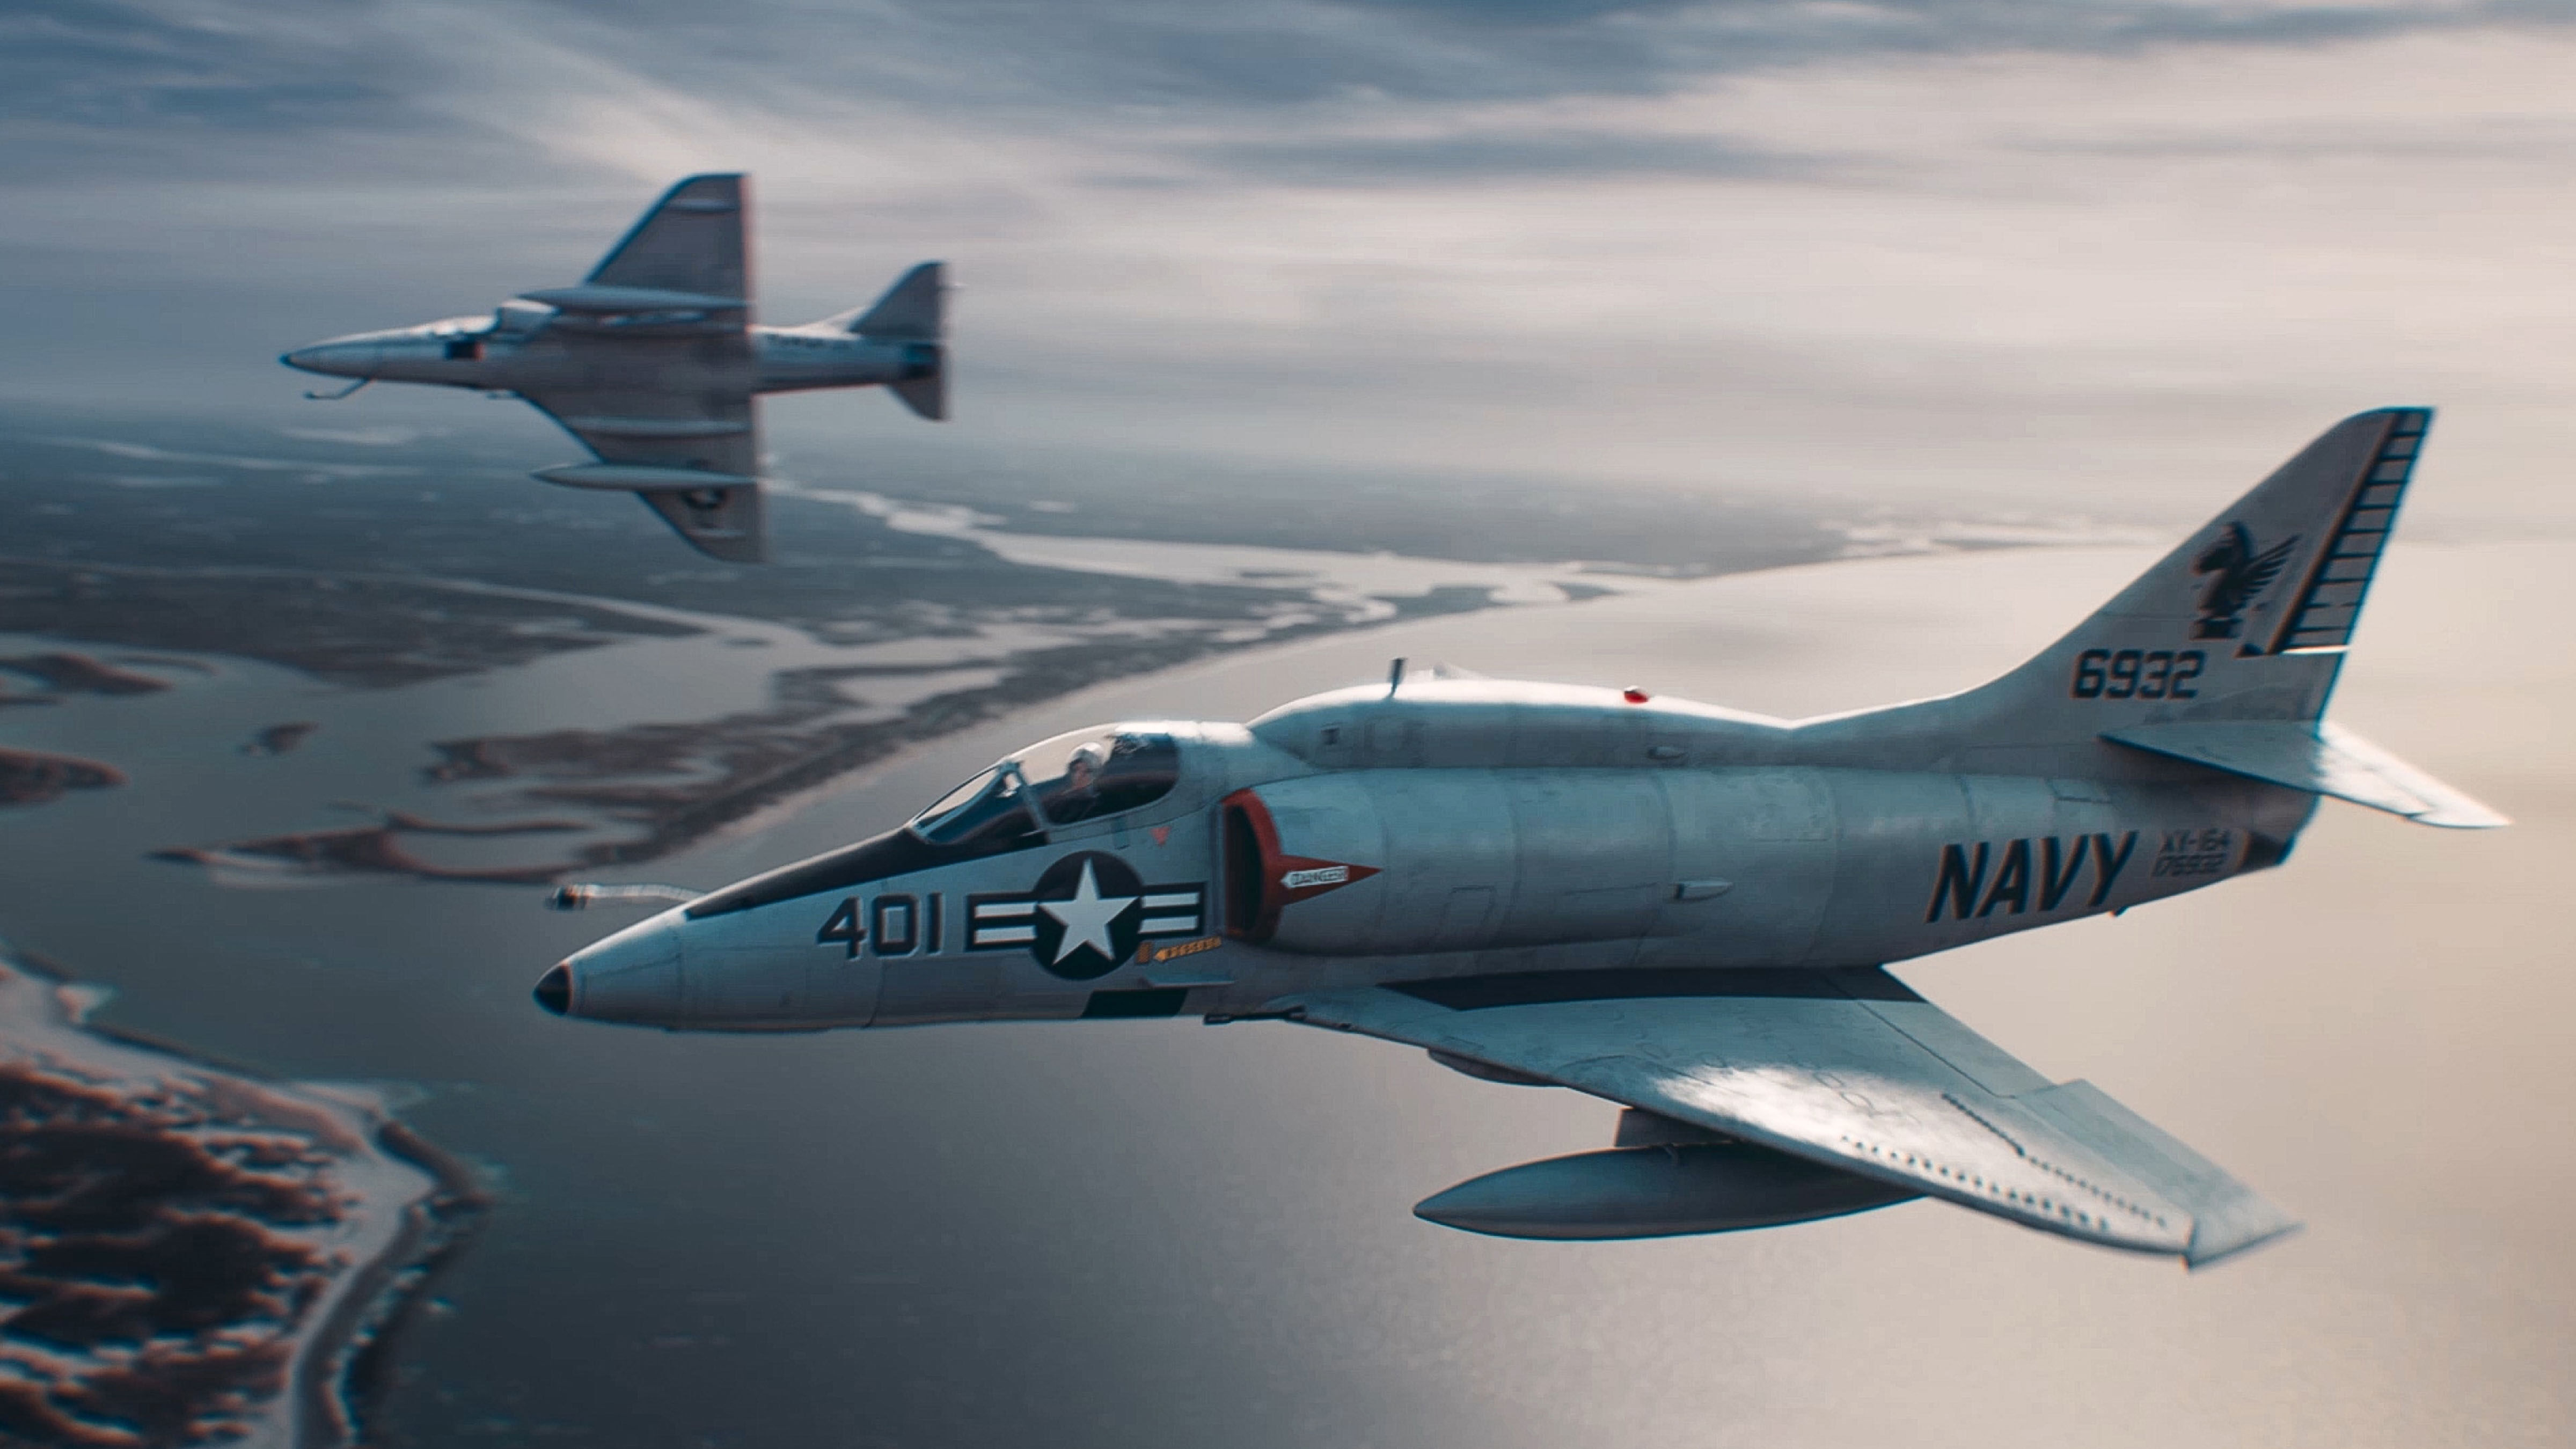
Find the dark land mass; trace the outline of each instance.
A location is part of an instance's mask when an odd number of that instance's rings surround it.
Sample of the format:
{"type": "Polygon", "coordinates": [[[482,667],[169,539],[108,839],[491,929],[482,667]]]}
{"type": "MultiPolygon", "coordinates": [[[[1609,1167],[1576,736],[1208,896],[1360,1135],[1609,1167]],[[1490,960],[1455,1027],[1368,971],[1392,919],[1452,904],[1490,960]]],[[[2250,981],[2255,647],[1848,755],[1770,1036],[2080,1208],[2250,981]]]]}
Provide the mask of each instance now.
{"type": "MultiPolygon", "coordinates": [[[[848,506],[785,495],[771,500],[772,563],[729,566],[693,553],[634,500],[554,488],[527,478],[525,458],[501,462],[469,441],[436,440],[401,450],[299,441],[225,423],[124,420],[79,425],[0,414],[0,511],[13,520],[0,556],[57,570],[14,580],[19,596],[0,596],[0,629],[241,654],[299,665],[289,651],[347,675],[364,617],[344,618],[336,635],[325,616],[391,615],[388,653],[418,653],[450,673],[455,660],[502,644],[510,625],[581,613],[574,605],[523,600],[468,605],[442,584],[461,581],[788,623],[838,644],[967,632],[982,618],[1072,621],[1094,618],[1251,620],[1304,601],[1294,590],[1181,583],[1011,564],[971,541],[897,530],[848,506]],[[188,607],[177,600],[59,600],[65,564],[163,570],[164,592],[196,587],[197,627],[169,615],[188,607]],[[320,596],[366,587],[393,590],[405,578],[430,595],[320,596]],[[89,632],[61,633],[59,623],[86,618],[89,632]],[[214,608],[210,589],[239,604],[214,608]],[[172,486],[141,486],[166,474],[172,486]]],[[[578,647],[569,637],[537,637],[536,648],[578,647]]]]}
{"type": "Polygon", "coordinates": [[[315,1154],[294,1140],[249,1138],[217,1149],[178,1130],[204,1122],[203,1106],[137,1098],[29,1063],[0,1064],[0,1117],[7,1121],[7,1151],[0,1154],[0,1201],[7,1204],[16,1250],[0,1261],[0,1292],[14,1307],[0,1334],[54,1353],[94,1356],[115,1346],[143,1350],[147,1359],[132,1369],[106,1369],[60,1385],[0,1384],[0,1428],[23,1442],[87,1447],[200,1442],[237,1431],[227,1400],[271,1400],[284,1391],[292,1359],[292,1338],[271,1331],[243,1344],[224,1340],[244,1322],[293,1324],[314,1306],[329,1275],[319,1253],[275,1228],[325,1224],[337,1211],[315,1154]]]}
{"type": "MultiPolygon", "coordinates": [[[[1088,685],[1353,623],[1288,576],[1214,585],[1013,564],[970,539],[898,530],[855,506],[785,492],[772,501],[773,564],[735,567],[694,555],[633,500],[549,488],[528,478],[527,440],[506,429],[386,447],[291,437],[229,421],[0,413],[0,505],[14,521],[0,563],[0,629],[97,643],[259,657],[347,686],[391,686],[525,663],[561,651],[701,632],[697,615],[781,622],[836,645],[951,636],[967,654],[993,625],[1039,626],[1079,641],[974,661],[1000,667],[999,681],[914,702],[891,716],[854,705],[830,669],[781,672],[766,706],[698,721],[437,741],[433,782],[513,780],[521,807],[582,806],[625,828],[617,840],[593,840],[548,870],[645,860],[897,750],[1088,685]]],[[[1518,480],[1352,475],[1301,478],[1167,466],[1112,471],[1076,463],[1061,477],[946,462],[909,467],[902,497],[999,513],[1014,527],[1057,533],[1509,560],[1595,560],[1610,568],[1690,575],[1832,557],[1844,541],[1811,518],[1676,494],[1603,494],[1518,480]]],[[[427,866],[402,847],[392,826],[252,840],[205,854],[272,858],[322,870],[396,871],[455,879],[542,879],[536,868],[479,873],[427,866]]],[[[1448,586],[1391,600],[1397,618],[1489,607],[1488,589],[1448,586]]],[[[860,481],[820,458],[804,477],[822,487],[860,481]]],[[[281,726],[250,747],[275,754],[301,738],[281,726]]]]}
{"type": "MultiPolygon", "coordinates": [[[[903,749],[1093,684],[1182,664],[1224,648],[1204,630],[1142,639],[1108,639],[1012,656],[1010,672],[993,685],[933,696],[888,719],[850,720],[853,705],[835,686],[844,680],[909,672],[880,666],[784,670],[773,677],[771,707],[701,721],[434,741],[439,759],[422,771],[431,784],[521,780],[515,798],[523,807],[575,806],[635,828],[628,836],[591,842],[551,863],[498,867],[442,867],[422,861],[400,844],[404,833],[505,834],[587,830],[582,822],[541,820],[482,826],[441,826],[396,813],[383,823],[157,852],[155,858],[213,866],[252,856],[322,872],[397,874],[426,879],[514,884],[553,882],[574,869],[647,861],[676,851],[708,833],[903,749]]],[[[1308,631],[1286,630],[1272,637],[1288,640],[1308,631]]]]}
{"type": "Polygon", "coordinates": [[[248,743],[241,747],[243,753],[258,756],[275,756],[290,753],[321,728],[317,722],[303,721],[277,724],[264,728],[248,743]]]}
{"type": "Polygon", "coordinates": [[[30,656],[0,657],[0,668],[39,680],[57,693],[85,693],[105,695],[125,695],[161,692],[171,688],[167,682],[150,675],[112,665],[78,653],[50,652],[30,656]]]}
{"type": "Polygon", "coordinates": [[[219,865],[240,857],[272,861],[317,872],[340,871],[401,875],[420,879],[517,884],[550,883],[562,868],[554,865],[506,867],[443,867],[422,860],[403,847],[402,837],[408,834],[486,837],[585,832],[591,828],[587,822],[549,819],[462,825],[435,822],[398,812],[389,812],[379,824],[295,833],[234,843],[214,848],[179,848],[154,852],[154,859],[203,865],[219,865]]]}
{"type": "MultiPolygon", "coordinates": [[[[990,685],[938,694],[889,719],[849,720],[850,701],[836,688],[842,681],[910,671],[835,667],[782,671],[773,677],[771,708],[685,724],[651,724],[613,731],[563,731],[436,742],[442,760],[424,773],[433,783],[514,778],[531,780],[523,799],[591,807],[645,828],[640,838],[594,845],[565,867],[639,862],[670,853],[710,831],[896,752],[1086,687],[1179,666],[1227,648],[1204,628],[1141,639],[1109,638],[1013,655],[1004,678],[990,685]]],[[[1489,590],[1444,586],[1402,603],[1398,618],[1489,607],[1489,590]]],[[[1277,631],[1269,639],[1281,642],[1329,630],[1330,625],[1277,631]]]]}
{"type": "MultiPolygon", "coordinates": [[[[63,1007],[54,982],[21,962],[0,966],[0,1258],[9,1373],[0,1379],[0,1442],[80,1449],[159,1449],[235,1441],[291,1415],[299,1444],[346,1444],[356,1432],[343,1413],[355,1339],[394,1310],[398,1277],[440,1255],[471,1228],[486,1200],[466,1170],[371,1110],[185,1059],[149,1042],[86,1030],[63,1007]],[[350,1170],[392,1157],[421,1170],[422,1195],[397,1201],[350,1170]],[[333,1240],[362,1218],[382,1222],[380,1251],[356,1260],[333,1240]]],[[[425,1275],[411,1272],[402,1288],[417,1295],[425,1275]]]]}
{"type": "Polygon", "coordinates": [[[192,650],[264,659],[343,685],[381,687],[461,675],[637,637],[674,637],[699,632],[690,626],[605,607],[456,588],[439,582],[340,575],[160,568],[0,558],[0,629],[91,642],[192,650]]]}
{"type": "Polygon", "coordinates": [[[34,804],[58,798],[69,790],[107,788],[127,784],[127,776],[108,765],[74,757],[0,748],[0,805],[34,804]]]}
{"type": "Polygon", "coordinates": [[[433,779],[520,778],[532,782],[520,793],[526,801],[590,807],[641,828],[635,837],[591,844],[561,868],[643,862],[671,853],[713,830],[919,742],[934,739],[1089,685],[1171,667],[1221,649],[1205,632],[1134,641],[1107,640],[1016,656],[1013,671],[992,686],[937,695],[888,720],[845,721],[846,701],[815,697],[841,670],[793,671],[778,677],[773,708],[691,724],[651,725],[613,732],[570,731],[438,743],[446,762],[432,768],[433,779]]]}

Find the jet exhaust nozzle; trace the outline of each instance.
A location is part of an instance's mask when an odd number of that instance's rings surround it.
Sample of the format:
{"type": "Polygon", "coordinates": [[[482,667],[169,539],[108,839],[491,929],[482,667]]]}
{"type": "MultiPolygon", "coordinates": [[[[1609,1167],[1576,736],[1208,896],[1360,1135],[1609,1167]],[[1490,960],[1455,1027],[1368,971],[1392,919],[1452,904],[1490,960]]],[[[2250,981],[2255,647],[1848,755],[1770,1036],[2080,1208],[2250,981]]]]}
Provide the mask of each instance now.
{"type": "Polygon", "coordinates": [[[1920,1194],[1748,1143],[1732,1142],[1617,1148],[1521,1164],[1463,1182],[1416,1205],[1415,1216],[1436,1224],[1494,1236],[1560,1241],[1632,1239],[1733,1231],[1806,1222],[1889,1206],[1920,1194]]]}

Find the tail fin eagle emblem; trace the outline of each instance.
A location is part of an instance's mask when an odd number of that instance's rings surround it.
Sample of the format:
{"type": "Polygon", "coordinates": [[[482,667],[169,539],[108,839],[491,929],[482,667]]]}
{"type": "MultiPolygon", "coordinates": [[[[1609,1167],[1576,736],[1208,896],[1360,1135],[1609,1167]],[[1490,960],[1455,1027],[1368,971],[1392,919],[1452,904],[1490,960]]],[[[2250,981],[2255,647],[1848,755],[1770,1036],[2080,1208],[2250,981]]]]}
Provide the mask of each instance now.
{"type": "Polygon", "coordinates": [[[2241,522],[2229,524],[2218,539],[2193,562],[2194,575],[2217,574],[2202,597],[2194,638],[2209,640],[2239,638],[2245,611],[2282,572],[2299,540],[2298,534],[2258,553],[2252,532],[2241,522]]]}

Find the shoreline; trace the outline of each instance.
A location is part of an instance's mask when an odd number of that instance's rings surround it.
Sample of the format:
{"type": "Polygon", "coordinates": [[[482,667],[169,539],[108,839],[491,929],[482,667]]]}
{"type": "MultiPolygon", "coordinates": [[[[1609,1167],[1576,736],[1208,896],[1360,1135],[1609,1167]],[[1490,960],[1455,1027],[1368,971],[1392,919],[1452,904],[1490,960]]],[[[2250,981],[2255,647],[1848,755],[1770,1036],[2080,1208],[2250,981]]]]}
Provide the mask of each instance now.
{"type": "MultiPolygon", "coordinates": [[[[693,718],[659,720],[632,708],[621,718],[530,730],[499,718],[491,732],[416,740],[436,757],[412,777],[438,791],[437,813],[479,812],[499,821],[490,834],[536,833],[557,816],[570,838],[557,849],[511,853],[490,844],[422,856],[402,847],[401,811],[368,804],[380,827],[323,827],[227,838],[217,829],[149,852],[212,871],[225,886],[258,887],[369,877],[527,885],[661,861],[780,814],[927,744],[1100,689],[1166,679],[1230,658],[1256,657],[1439,618],[1517,607],[1552,613],[1571,605],[1697,589],[1726,579],[1914,555],[1908,552],[1786,558],[1678,579],[1635,579],[1622,589],[1556,586],[1546,601],[1504,602],[1497,586],[1436,585],[1421,594],[1370,597],[1376,611],[1323,607],[1244,628],[1239,621],[1125,620],[1007,641],[979,631],[982,648],[946,659],[875,657],[803,655],[745,679],[731,677],[709,698],[720,707],[756,682],[766,700],[693,718]]],[[[645,627],[614,641],[590,628],[579,641],[548,639],[547,647],[583,654],[608,643],[631,673],[688,667],[712,639],[728,645],[799,632],[799,626],[745,616],[739,619],[444,580],[410,580],[410,585],[620,614],[645,627]]],[[[494,657],[473,671],[506,679],[514,661],[494,657]]]]}
{"type": "Polygon", "coordinates": [[[19,1245],[12,1271],[57,1328],[18,1334],[0,1360],[0,1407],[11,1431],[93,1446],[230,1442],[308,1449],[345,1449],[362,1441],[365,1413],[381,1386],[369,1377],[373,1350],[413,1313],[439,1270],[472,1235],[492,1201],[474,1170],[400,1123],[383,1097],[359,1087],[277,1080],[138,1031],[92,1025],[97,998],[56,962],[0,945],[0,1064],[23,1101],[10,1130],[21,1163],[0,1201],[16,1244],[40,1243],[66,1259],[122,1254],[148,1295],[139,1305],[127,1289],[109,1293],[124,1319],[185,1327],[99,1329],[87,1321],[110,1290],[77,1271],[46,1276],[19,1245]],[[251,1276],[229,1293],[151,1271],[155,1252],[198,1258],[197,1236],[220,1228],[251,1276]],[[115,1152],[57,1146],[92,1164],[81,1187],[90,1217],[63,1220],[40,1173],[48,1133],[118,1144],[115,1152]],[[155,1372],[142,1368],[125,1344],[146,1331],[155,1372]],[[79,1104],[71,1117],[42,1111],[51,1099],[79,1104]],[[148,1402],[155,1419],[119,1405],[148,1402]]]}
{"type": "Polygon", "coordinates": [[[429,1174],[440,1186],[434,1195],[405,1207],[402,1229],[387,1252],[355,1273],[330,1322],[319,1329],[299,1360],[296,1449],[329,1449],[368,1442],[368,1425],[390,1385],[388,1351],[429,1300],[432,1288],[475,1237],[495,1200],[465,1161],[435,1146],[397,1119],[387,1117],[373,1139],[380,1150],[429,1174]],[[316,1432],[325,1423],[337,1432],[327,1437],[316,1432]]]}

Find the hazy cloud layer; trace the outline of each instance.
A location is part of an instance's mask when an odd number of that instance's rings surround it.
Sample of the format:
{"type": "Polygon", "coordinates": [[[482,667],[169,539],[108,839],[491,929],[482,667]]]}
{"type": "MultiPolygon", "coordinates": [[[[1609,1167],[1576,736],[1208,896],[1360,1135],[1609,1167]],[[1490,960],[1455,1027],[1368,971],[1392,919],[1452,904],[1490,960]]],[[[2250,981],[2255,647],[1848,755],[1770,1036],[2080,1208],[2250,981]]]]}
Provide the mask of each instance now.
{"type": "MultiPolygon", "coordinates": [[[[757,173],[764,313],[793,320],[859,301],[919,256],[946,256],[962,278],[960,421],[933,436],[873,398],[800,399],[772,410],[785,450],[939,446],[1024,467],[1045,450],[1203,452],[1318,468],[1364,463],[1923,499],[2019,498],[2041,507],[2186,510],[2354,407],[2424,399],[2455,408],[2439,454],[2476,470],[2452,496],[2490,514],[2562,511],[2539,468],[2574,443],[2557,377],[2569,345],[2576,8],[2537,4],[1563,3],[1460,0],[781,5],[721,12],[679,4],[30,1],[0,18],[0,297],[30,344],[0,359],[0,391],[286,412],[296,387],[268,359],[310,337],[458,312],[578,274],[660,184],[694,168],[757,173]],[[2193,480],[2169,503],[2141,479],[2193,480]]],[[[497,427],[489,407],[375,391],[345,406],[351,424],[497,427]]]]}
{"type": "Polygon", "coordinates": [[[1856,59],[2009,53],[2119,55],[2172,45],[2297,47],[2410,33],[2565,21],[2565,7],[2541,4],[2062,3],[2058,0],[1921,0],[1899,3],[1647,0],[1251,0],[1217,7],[1181,0],[904,0],[713,11],[701,5],[497,0],[435,7],[229,0],[30,0],[3,20],[10,116],[102,127],[177,125],[265,133],[302,127],[415,125],[443,108],[437,95],[472,83],[470,54],[479,41],[574,45],[667,82],[750,89],[765,79],[933,106],[1019,103],[1039,110],[1134,105],[1237,111],[1362,98],[1457,102],[1664,92],[1722,75],[1856,59]]]}

